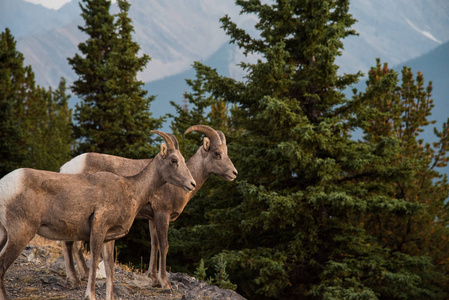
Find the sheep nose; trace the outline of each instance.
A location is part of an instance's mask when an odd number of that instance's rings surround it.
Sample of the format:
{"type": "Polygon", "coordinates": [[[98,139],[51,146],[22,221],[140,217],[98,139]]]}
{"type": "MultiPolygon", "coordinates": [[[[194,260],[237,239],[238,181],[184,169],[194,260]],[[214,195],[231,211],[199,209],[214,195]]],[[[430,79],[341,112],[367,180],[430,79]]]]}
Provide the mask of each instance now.
{"type": "Polygon", "coordinates": [[[238,175],[238,171],[236,170],[232,172],[234,173],[233,174],[236,176],[238,175]]]}
{"type": "Polygon", "coordinates": [[[191,182],[191,184],[195,189],[196,185],[194,182],[191,182]]]}

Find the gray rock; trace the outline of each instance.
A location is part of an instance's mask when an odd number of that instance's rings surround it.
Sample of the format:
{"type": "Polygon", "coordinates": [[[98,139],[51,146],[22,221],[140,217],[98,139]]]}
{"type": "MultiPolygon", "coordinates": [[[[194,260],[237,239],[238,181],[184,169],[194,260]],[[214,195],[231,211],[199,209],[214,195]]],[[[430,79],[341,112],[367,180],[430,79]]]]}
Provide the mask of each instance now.
{"type": "Polygon", "coordinates": [[[180,273],[169,273],[169,278],[173,286],[177,286],[180,292],[185,293],[181,299],[182,300],[210,299],[231,300],[244,300],[246,299],[234,291],[225,289],[221,289],[218,287],[209,285],[205,282],[199,280],[186,274],[180,273]]]}
{"type": "MultiPolygon", "coordinates": [[[[43,299],[51,298],[66,299],[81,299],[84,295],[87,282],[82,282],[82,286],[74,288],[67,285],[62,250],[54,247],[36,246],[32,245],[24,249],[21,255],[8,272],[6,283],[14,295],[25,295],[24,289],[35,289],[43,299]],[[23,278],[18,280],[15,278],[23,278]]],[[[114,269],[114,295],[116,300],[138,300],[143,299],[164,300],[168,299],[179,300],[242,300],[246,299],[234,291],[221,289],[216,286],[210,286],[205,282],[183,273],[167,273],[173,289],[169,290],[153,287],[151,279],[146,275],[138,274],[116,265],[114,269]]],[[[99,299],[104,299],[106,286],[105,279],[98,279],[96,283],[96,294],[99,299]]],[[[97,272],[97,277],[104,278],[104,264],[102,261],[97,272]]]]}

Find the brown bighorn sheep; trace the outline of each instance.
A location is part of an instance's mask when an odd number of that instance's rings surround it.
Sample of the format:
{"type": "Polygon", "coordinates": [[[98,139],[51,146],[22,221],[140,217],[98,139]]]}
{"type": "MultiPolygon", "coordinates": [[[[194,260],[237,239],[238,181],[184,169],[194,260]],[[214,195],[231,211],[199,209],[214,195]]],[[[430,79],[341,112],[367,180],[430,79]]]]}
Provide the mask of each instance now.
{"type": "MultiPolygon", "coordinates": [[[[229,181],[234,180],[238,173],[227,154],[226,138],[223,133],[205,125],[196,125],[189,128],[184,132],[199,131],[206,135],[203,141],[203,145],[197,151],[186,163],[197,184],[195,191],[188,192],[174,186],[166,184],[153,195],[146,206],[138,213],[136,218],[148,219],[151,237],[151,250],[149,275],[152,279],[153,285],[160,284],[163,289],[172,289],[167,277],[166,268],[166,257],[168,250],[168,239],[167,234],[170,221],[174,221],[182,212],[186,205],[211,174],[215,174],[229,181]],[[157,258],[159,250],[159,277],[157,270],[157,258]]],[[[61,172],[92,172],[106,170],[111,172],[132,174],[140,171],[145,162],[141,160],[133,160],[119,157],[96,154],[89,154],[82,156],[78,156],[61,167],[61,172]]],[[[71,247],[65,249],[66,268],[68,280],[74,283],[79,283],[73,264],[71,247]]],[[[87,273],[87,267],[82,255],[80,242],[75,242],[74,251],[80,273],[83,279],[87,273]]]]}
{"type": "Polygon", "coordinates": [[[4,276],[7,269],[19,255],[28,242],[37,234],[53,240],[78,241],[90,241],[91,265],[85,298],[95,300],[95,289],[96,271],[100,258],[102,247],[107,277],[106,290],[106,299],[113,299],[112,281],[114,264],[113,260],[114,240],[127,234],[137,214],[147,203],[153,193],[167,182],[171,183],[188,192],[195,188],[195,183],[178,148],[176,140],[172,140],[167,134],[159,131],[151,131],[164,138],[166,144],[161,144],[161,151],[143,170],[133,176],[123,177],[107,172],[100,172],[93,174],[67,174],[29,169],[18,169],[8,174],[0,180],[0,257],[0,300],[7,299],[4,284],[4,276]]]}

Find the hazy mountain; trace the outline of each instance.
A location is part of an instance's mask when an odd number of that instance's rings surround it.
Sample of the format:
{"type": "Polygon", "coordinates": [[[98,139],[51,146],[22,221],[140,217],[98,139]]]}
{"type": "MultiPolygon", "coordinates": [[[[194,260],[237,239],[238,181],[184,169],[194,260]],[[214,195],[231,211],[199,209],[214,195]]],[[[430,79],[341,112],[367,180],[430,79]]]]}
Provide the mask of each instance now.
{"type": "MultiPolygon", "coordinates": [[[[133,0],[130,13],[135,29],[135,39],[141,45],[143,52],[151,56],[152,60],[141,76],[145,82],[154,81],[186,71],[194,60],[206,60],[219,50],[228,40],[220,27],[219,18],[229,13],[243,28],[251,28],[256,17],[249,15],[240,16],[234,1],[206,0],[191,1],[187,0],[166,1],[148,0],[133,0]]],[[[395,65],[423,54],[449,40],[449,1],[445,0],[357,0],[351,2],[351,12],[358,21],[354,27],[361,36],[348,38],[345,42],[346,50],[338,61],[341,72],[365,71],[374,64],[376,57],[395,65]]],[[[18,50],[23,52],[27,63],[32,65],[38,83],[44,86],[56,86],[62,75],[70,82],[76,77],[68,64],[66,58],[73,57],[77,51],[77,45],[86,38],[76,27],[83,24],[78,3],[74,0],[56,11],[19,0],[0,0],[0,25],[11,29],[18,42],[18,50]]],[[[241,75],[235,65],[244,57],[235,49],[234,61],[229,61],[228,66],[231,76],[241,75]]],[[[117,10],[113,4],[113,11],[117,10]]]]}
{"type": "Polygon", "coordinates": [[[353,73],[359,70],[366,71],[376,63],[375,59],[379,57],[383,62],[387,62],[392,66],[417,57],[424,54],[449,40],[449,1],[445,0],[397,0],[393,1],[387,0],[356,0],[351,2],[350,11],[358,21],[353,27],[358,32],[359,36],[347,38],[344,42],[345,50],[342,57],[337,62],[341,67],[342,72],[353,73]]]}
{"type": "MultiPolygon", "coordinates": [[[[191,1],[187,0],[166,1],[148,0],[132,0],[130,12],[135,31],[135,39],[141,47],[143,52],[148,54],[153,58],[140,76],[146,83],[150,95],[158,95],[152,107],[154,115],[161,115],[174,110],[169,104],[170,99],[181,104],[183,92],[189,90],[184,79],[195,77],[191,66],[194,61],[203,61],[207,64],[219,69],[221,74],[239,78],[243,75],[237,64],[246,59],[236,47],[228,44],[228,38],[220,27],[219,18],[228,14],[242,27],[255,34],[253,25],[256,21],[255,15],[239,15],[239,8],[235,6],[234,1],[206,0],[191,1]]],[[[439,120],[444,117],[448,107],[441,107],[447,98],[447,82],[448,67],[447,43],[449,35],[449,1],[445,0],[353,0],[350,11],[358,21],[353,27],[360,35],[344,39],[345,49],[337,61],[341,72],[352,73],[360,70],[365,72],[374,65],[377,57],[391,66],[399,66],[404,62],[415,71],[422,70],[426,80],[434,80],[435,117],[439,120]]],[[[87,38],[77,27],[84,25],[78,2],[74,0],[58,10],[49,9],[20,0],[0,0],[0,27],[9,27],[18,41],[17,49],[25,55],[25,64],[31,64],[36,75],[36,80],[39,85],[56,87],[61,77],[65,77],[70,84],[76,77],[67,61],[67,57],[72,57],[78,52],[77,45],[87,38]]],[[[114,3],[112,8],[113,14],[118,10],[114,3]]],[[[77,99],[73,97],[72,104],[77,99]]]]}
{"type": "MultiPolygon", "coordinates": [[[[252,25],[257,21],[254,15],[239,15],[239,8],[235,6],[234,1],[208,0],[178,0],[174,1],[132,0],[130,12],[135,31],[135,38],[144,52],[153,57],[146,69],[140,76],[145,82],[150,95],[158,95],[151,109],[156,116],[174,112],[169,100],[182,103],[183,93],[189,90],[185,78],[195,78],[191,66],[194,61],[202,61],[218,70],[220,74],[240,79],[243,74],[237,64],[243,60],[247,60],[235,46],[228,44],[228,38],[220,27],[219,19],[227,13],[240,26],[256,34],[252,25]]],[[[427,83],[431,79],[434,86],[433,97],[435,105],[432,118],[438,121],[437,128],[447,119],[449,110],[449,29],[449,0],[353,0],[350,11],[358,21],[353,27],[360,35],[344,40],[345,49],[337,61],[341,73],[354,73],[360,70],[366,73],[378,57],[398,71],[405,65],[412,67],[414,73],[421,70],[427,83]]],[[[77,27],[84,25],[77,0],[73,0],[58,10],[49,9],[20,0],[0,0],[0,29],[9,28],[18,41],[17,48],[25,55],[25,64],[31,64],[39,85],[56,87],[61,77],[65,77],[69,83],[77,77],[67,62],[67,57],[72,57],[78,52],[77,45],[87,38],[77,27]]],[[[431,140],[433,135],[430,128],[424,132],[426,140],[431,140]]],[[[361,90],[365,88],[363,80],[357,87],[361,90]]],[[[117,13],[117,7],[113,3],[112,11],[117,13]]],[[[72,96],[71,106],[78,100],[72,96]]],[[[169,130],[167,121],[163,129],[169,130]]]]}
{"type": "Polygon", "coordinates": [[[0,0],[0,28],[2,31],[7,27],[12,30],[14,37],[18,39],[44,33],[50,30],[67,25],[73,19],[71,10],[61,10],[57,12],[39,5],[26,2],[22,0],[0,0]]]}
{"type": "MultiPolygon", "coordinates": [[[[141,47],[143,52],[149,54],[152,58],[146,69],[140,76],[146,82],[156,80],[183,72],[191,65],[194,60],[203,60],[208,58],[226,43],[228,39],[221,28],[218,20],[227,13],[238,15],[238,9],[231,2],[211,1],[206,0],[194,1],[183,0],[171,1],[143,0],[133,0],[130,12],[135,31],[135,38],[141,47]]],[[[72,57],[78,52],[77,45],[87,38],[77,27],[84,25],[84,21],[80,16],[81,11],[77,2],[73,1],[67,4],[57,11],[45,8],[19,0],[1,0],[0,20],[2,28],[9,27],[18,41],[17,48],[25,55],[25,63],[32,65],[36,78],[37,83],[44,86],[57,86],[61,76],[65,77],[70,83],[76,76],[67,62],[67,57],[72,57]],[[30,27],[26,33],[26,26],[30,27]]],[[[237,17],[244,23],[252,18],[248,16],[237,17]]],[[[113,3],[112,13],[117,13],[117,7],[113,3]]]]}
{"type": "MultiPolygon", "coordinates": [[[[195,72],[191,67],[189,69],[181,73],[168,77],[146,83],[145,87],[151,95],[157,95],[156,99],[152,104],[151,109],[155,117],[163,116],[168,113],[175,114],[176,112],[175,108],[170,103],[171,100],[179,104],[182,103],[184,92],[191,92],[190,88],[185,81],[186,78],[193,79],[195,78],[195,72]]],[[[206,65],[216,68],[219,73],[224,76],[230,76],[228,65],[230,60],[233,60],[235,50],[234,46],[226,43],[213,55],[208,59],[202,62],[206,65]]],[[[169,128],[171,120],[168,120],[162,130],[170,131],[169,128]]]]}

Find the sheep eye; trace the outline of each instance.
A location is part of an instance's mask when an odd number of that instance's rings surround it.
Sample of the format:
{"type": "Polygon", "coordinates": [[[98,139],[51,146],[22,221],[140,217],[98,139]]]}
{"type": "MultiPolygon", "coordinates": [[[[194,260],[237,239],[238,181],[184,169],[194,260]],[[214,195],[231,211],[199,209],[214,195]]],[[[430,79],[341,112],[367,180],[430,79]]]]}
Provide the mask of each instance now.
{"type": "Polygon", "coordinates": [[[215,153],[215,157],[216,156],[219,158],[221,158],[221,155],[219,151],[215,151],[214,155],[215,153]]]}
{"type": "Polygon", "coordinates": [[[178,162],[178,160],[174,159],[173,159],[170,161],[174,164],[177,164],[178,162]]]}

